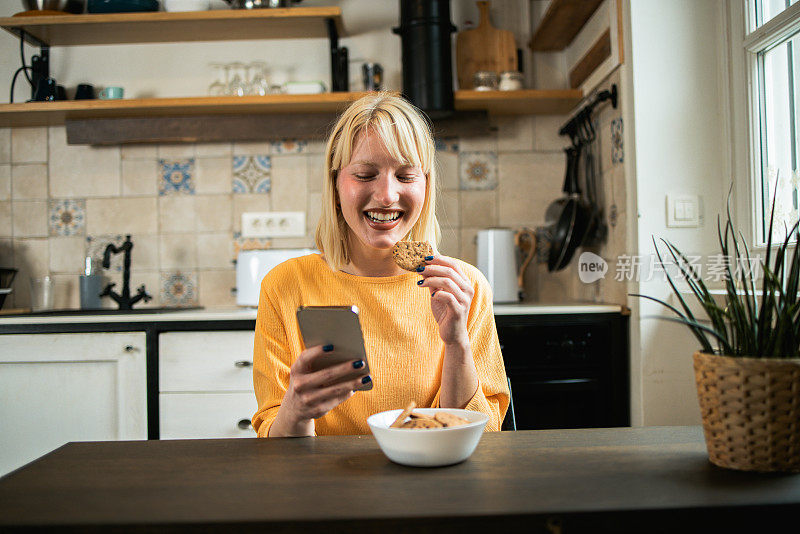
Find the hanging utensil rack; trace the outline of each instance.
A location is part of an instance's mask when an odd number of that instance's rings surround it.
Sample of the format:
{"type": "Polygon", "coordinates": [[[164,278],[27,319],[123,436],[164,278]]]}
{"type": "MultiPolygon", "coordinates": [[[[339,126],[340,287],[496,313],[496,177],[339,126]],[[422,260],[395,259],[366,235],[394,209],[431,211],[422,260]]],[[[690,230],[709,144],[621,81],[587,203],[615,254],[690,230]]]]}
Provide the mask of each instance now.
{"type": "Polygon", "coordinates": [[[559,131],[559,135],[565,135],[569,136],[574,140],[578,134],[583,123],[590,120],[591,114],[594,108],[601,103],[610,100],[613,108],[617,109],[618,97],[617,84],[612,84],[610,90],[604,90],[597,93],[583,108],[561,127],[559,131]]]}

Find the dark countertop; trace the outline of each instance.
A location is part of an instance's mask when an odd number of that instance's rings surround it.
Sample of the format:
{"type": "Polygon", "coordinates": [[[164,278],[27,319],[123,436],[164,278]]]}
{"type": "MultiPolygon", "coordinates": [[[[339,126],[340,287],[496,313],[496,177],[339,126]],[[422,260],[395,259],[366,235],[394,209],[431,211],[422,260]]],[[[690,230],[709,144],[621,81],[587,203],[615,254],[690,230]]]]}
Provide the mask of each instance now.
{"type": "Polygon", "coordinates": [[[780,518],[795,521],[800,508],[800,474],[760,474],[724,470],[709,464],[700,427],[651,427],[486,433],[472,457],[459,465],[440,468],[408,468],[388,461],[371,435],[290,439],[248,439],[70,443],[0,479],[0,529],[18,527],[135,530],[220,530],[287,532],[324,528],[324,532],[465,532],[494,530],[540,532],[631,532],[694,531],[696,527],[733,531],[773,524],[780,518]]]}

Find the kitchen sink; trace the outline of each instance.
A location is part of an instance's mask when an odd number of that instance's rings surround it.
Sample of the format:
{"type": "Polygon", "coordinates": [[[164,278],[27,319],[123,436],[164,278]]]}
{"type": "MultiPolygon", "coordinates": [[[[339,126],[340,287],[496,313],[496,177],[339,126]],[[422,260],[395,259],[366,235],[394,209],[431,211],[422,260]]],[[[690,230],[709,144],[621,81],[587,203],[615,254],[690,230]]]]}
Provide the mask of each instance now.
{"type": "Polygon", "coordinates": [[[97,309],[93,310],[71,309],[53,310],[21,313],[17,314],[4,314],[3,317],[24,316],[55,316],[72,315],[76,316],[89,315],[109,315],[132,314],[153,314],[188,311],[199,310],[203,309],[202,305],[194,307],[169,307],[147,308],[135,308],[130,310],[108,309],[97,309]]]}

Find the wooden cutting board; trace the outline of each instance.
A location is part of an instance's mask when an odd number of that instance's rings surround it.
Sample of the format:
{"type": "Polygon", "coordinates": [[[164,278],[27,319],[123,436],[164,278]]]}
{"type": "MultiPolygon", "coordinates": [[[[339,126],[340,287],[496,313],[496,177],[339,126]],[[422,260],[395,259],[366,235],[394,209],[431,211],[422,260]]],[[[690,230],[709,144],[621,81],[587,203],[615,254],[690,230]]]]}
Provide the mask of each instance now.
{"type": "Polygon", "coordinates": [[[512,31],[498,29],[492,26],[490,19],[488,1],[477,1],[477,5],[480,11],[480,22],[476,28],[462,31],[457,34],[456,45],[456,58],[458,83],[459,89],[473,89],[473,74],[478,71],[492,71],[498,73],[517,70],[517,49],[512,31]]]}

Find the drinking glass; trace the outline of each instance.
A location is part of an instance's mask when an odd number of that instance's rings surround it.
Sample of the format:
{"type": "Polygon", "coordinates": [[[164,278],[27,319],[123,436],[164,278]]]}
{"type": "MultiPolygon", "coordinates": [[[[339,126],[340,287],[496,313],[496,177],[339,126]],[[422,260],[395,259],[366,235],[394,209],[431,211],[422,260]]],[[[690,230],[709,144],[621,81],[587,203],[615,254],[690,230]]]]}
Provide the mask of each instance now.
{"type": "Polygon", "coordinates": [[[45,276],[40,278],[32,278],[30,281],[30,292],[31,308],[33,312],[45,311],[53,309],[54,298],[53,285],[53,279],[49,276],[45,276]]]}
{"type": "Polygon", "coordinates": [[[215,72],[215,81],[209,86],[208,91],[209,95],[214,96],[222,96],[227,94],[228,86],[228,73],[229,67],[226,65],[218,63],[212,63],[211,65],[215,72]],[[223,82],[222,74],[224,68],[225,74],[224,80],[223,82]]]}
{"type": "Polygon", "coordinates": [[[250,82],[250,94],[262,96],[270,93],[270,87],[266,73],[267,66],[265,62],[258,61],[250,63],[250,67],[254,70],[254,74],[250,82]]]}
{"type": "Polygon", "coordinates": [[[240,62],[235,62],[230,64],[230,67],[233,73],[229,83],[229,94],[233,96],[244,96],[248,94],[248,90],[244,64],[240,62]]]}

